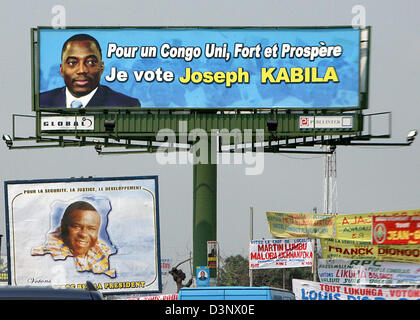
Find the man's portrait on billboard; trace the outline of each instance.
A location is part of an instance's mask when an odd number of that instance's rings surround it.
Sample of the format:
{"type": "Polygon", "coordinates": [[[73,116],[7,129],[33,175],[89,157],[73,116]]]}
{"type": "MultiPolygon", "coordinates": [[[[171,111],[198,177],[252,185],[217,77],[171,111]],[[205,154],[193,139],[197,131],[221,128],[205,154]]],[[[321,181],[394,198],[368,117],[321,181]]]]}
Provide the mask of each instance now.
{"type": "Polygon", "coordinates": [[[40,108],[74,108],[97,107],[140,107],[139,100],[116,91],[99,83],[104,70],[104,63],[102,59],[102,51],[99,42],[93,37],[87,34],[76,34],[65,41],[62,47],[61,55],[60,74],[64,81],[65,86],[40,93],[39,104],[40,108]]]}
{"type": "MultiPolygon", "coordinates": [[[[47,234],[45,243],[41,247],[32,248],[31,253],[32,256],[41,256],[49,254],[55,260],[64,260],[69,257],[73,257],[75,264],[76,270],[80,272],[91,272],[97,274],[104,274],[112,278],[116,278],[116,270],[110,268],[109,256],[116,252],[110,244],[100,238],[101,225],[103,225],[101,214],[98,211],[92,204],[86,201],[75,201],[66,207],[61,217],[60,224],[47,234]]],[[[55,217],[51,220],[57,220],[57,214],[64,210],[55,210],[55,217]]]]}

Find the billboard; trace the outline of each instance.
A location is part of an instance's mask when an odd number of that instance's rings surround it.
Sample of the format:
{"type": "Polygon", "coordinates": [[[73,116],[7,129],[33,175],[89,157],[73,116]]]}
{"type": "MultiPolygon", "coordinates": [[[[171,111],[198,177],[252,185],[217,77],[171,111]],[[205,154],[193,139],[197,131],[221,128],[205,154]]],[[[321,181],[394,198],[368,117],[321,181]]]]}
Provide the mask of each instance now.
{"type": "Polygon", "coordinates": [[[18,181],[6,181],[5,186],[9,281],[10,285],[67,287],[76,288],[84,288],[86,281],[90,281],[105,294],[111,293],[115,294],[133,292],[161,292],[158,198],[158,176],[144,177],[94,178],[18,181]]]}
{"type": "Polygon", "coordinates": [[[360,83],[361,70],[366,71],[361,64],[361,29],[351,27],[231,28],[188,27],[170,28],[136,27],[78,27],[62,29],[40,27],[36,30],[36,48],[34,61],[37,85],[34,85],[34,110],[48,110],[64,108],[92,108],[96,107],[131,108],[282,108],[318,109],[325,108],[361,108],[360,92],[365,83],[360,83]]]}

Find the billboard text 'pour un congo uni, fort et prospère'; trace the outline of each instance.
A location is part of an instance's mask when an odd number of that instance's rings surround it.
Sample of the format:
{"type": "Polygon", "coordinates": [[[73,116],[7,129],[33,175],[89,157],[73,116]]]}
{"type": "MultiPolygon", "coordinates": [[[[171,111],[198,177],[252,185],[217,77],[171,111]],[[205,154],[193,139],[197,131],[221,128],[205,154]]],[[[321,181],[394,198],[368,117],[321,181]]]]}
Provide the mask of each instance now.
{"type": "Polygon", "coordinates": [[[39,108],[105,107],[182,108],[360,108],[359,90],[360,58],[360,30],[349,27],[333,27],[329,28],[74,28],[62,29],[38,28],[39,62],[39,108]],[[74,105],[72,98],[81,98],[74,105]]]}
{"type": "Polygon", "coordinates": [[[7,217],[6,215],[8,241],[9,283],[13,285],[48,286],[79,288],[89,280],[104,293],[141,292],[160,292],[158,213],[157,177],[124,177],[122,178],[104,178],[26,181],[5,181],[7,217]]]}

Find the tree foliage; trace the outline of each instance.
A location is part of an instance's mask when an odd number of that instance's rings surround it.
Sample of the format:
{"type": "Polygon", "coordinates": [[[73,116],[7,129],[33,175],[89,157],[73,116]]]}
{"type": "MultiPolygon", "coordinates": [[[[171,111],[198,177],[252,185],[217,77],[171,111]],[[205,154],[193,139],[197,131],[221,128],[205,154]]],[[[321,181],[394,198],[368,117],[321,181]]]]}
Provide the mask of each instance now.
{"type": "MultiPolygon", "coordinates": [[[[304,268],[270,269],[253,270],[252,274],[253,278],[252,284],[257,287],[262,286],[267,286],[287,289],[292,291],[292,279],[296,279],[313,280],[312,267],[302,267],[304,268]]],[[[247,259],[240,255],[232,256],[225,259],[223,265],[219,271],[219,286],[249,286],[250,282],[249,275],[249,263],[247,259]]]]}
{"type": "Polygon", "coordinates": [[[225,259],[222,267],[219,271],[219,285],[224,286],[248,286],[249,284],[248,264],[248,260],[244,258],[244,257],[240,255],[232,256],[225,259]]]}

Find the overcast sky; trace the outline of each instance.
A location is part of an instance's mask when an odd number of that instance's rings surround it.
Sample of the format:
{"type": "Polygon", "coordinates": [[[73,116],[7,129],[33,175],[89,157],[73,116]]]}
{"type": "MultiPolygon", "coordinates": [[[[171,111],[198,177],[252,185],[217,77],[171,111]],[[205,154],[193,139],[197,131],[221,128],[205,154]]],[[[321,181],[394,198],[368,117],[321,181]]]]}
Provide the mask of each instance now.
{"type": "MultiPolygon", "coordinates": [[[[63,5],[66,11],[66,25],[71,26],[342,26],[352,24],[354,5],[362,5],[366,15],[366,25],[372,26],[369,107],[364,114],[392,111],[392,142],[404,142],[409,129],[420,128],[420,94],[418,78],[420,74],[420,25],[418,21],[420,2],[415,0],[389,1],[337,1],[227,0],[199,1],[195,0],[115,1],[21,1],[3,0],[0,4],[0,31],[3,42],[0,57],[1,134],[12,133],[12,114],[34,115],[31,110],[30,28],[38,26],[50,26],[54,15],[51,11],[54,6],[63,5]]],[[[154,154],[138,155],[98,156],[93,147],[53,149],[8,150],[5,145],[0,145],[0,160],[1,193],[0,212],[4,215],[4,181],[96,176],[101,177],[159,175],[161,250],[162,258],[171,258],[174,264],[188,258],[192,248],[192,165],[159,165],[154,154]]],[[[247,255],[249,234],[249,207],[254,206],[254,238],[270,238],[265,217],[265,211],[310,212],[316,207],[322,212],[323,197],[324,155],[266,154],[264,158],[264,171],[261,175],[250,176],[245,174],[246,165],[219,165],[218,170],[218,240],[223,258],[235,254],[247,255]]],[[[420,208],[420,140],[409,147],[337,147],[338,208],[340,213],[359,213],[420,208]]],[[[16,133],[22,136],[33,134],[33,120],[17,122],[16,133]]],[[[173,291],[171,280],[166,278],[163,282],[169,281],[166,291],[173,291]]],[[[5,235],[5,223],[0,223],[0,233],[5,235]]],[[[2,254],[6,254],[5,237],[3,237],[2,254]]]]}

